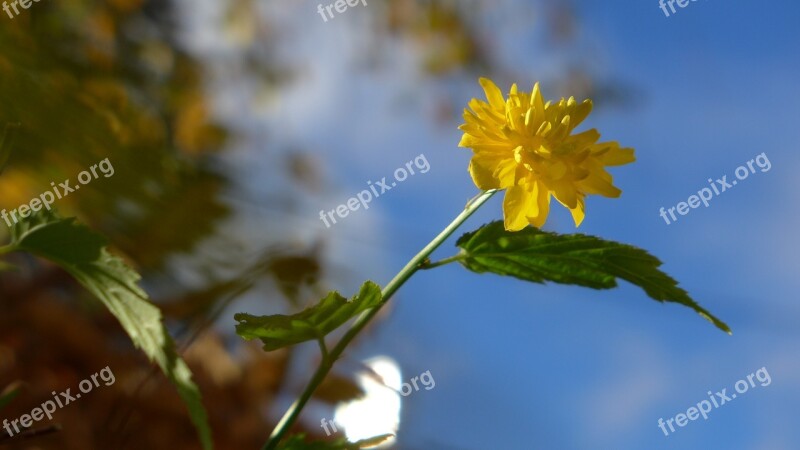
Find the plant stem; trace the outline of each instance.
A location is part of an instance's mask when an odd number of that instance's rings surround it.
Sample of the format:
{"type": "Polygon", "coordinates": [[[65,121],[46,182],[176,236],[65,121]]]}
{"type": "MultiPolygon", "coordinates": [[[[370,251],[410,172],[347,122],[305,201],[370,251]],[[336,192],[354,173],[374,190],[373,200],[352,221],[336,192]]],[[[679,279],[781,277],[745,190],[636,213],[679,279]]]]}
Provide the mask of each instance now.
{"type": "Polygon", "coordinates": [[[424,261],[419,267],[420,269],[427,270],[442,266],[450,263],[455,262],[463,258],[465,256],[459,254],[434,262],[424,261]]]}
{"type": "Polygon", "coordinates": [[[325,361],[329,360],[329,354],[325,341],[324,337],[320,337],[318,340],[322,356],[322,360],[325,361]]]}
{"type": "Polygon", "coordinates": [[[466,207],[448,226],[416,255],[405,266],[382,290],[382,301],[380,305],[364,312],[360,315],[338,343],[328,352],[328,358],[324,358],[303,392],[287,411],[272,433],[262,450],[274,450],[299,416],[301,411],[332,368],[334,363],[341,355],[349,344],[366,326],[377,314],[382,306],[387,303],[391,297],[421,266],[436,249],[448,238],[479,208],[498,191],[489,190],[483,192],[470,202],[466,207]]]}

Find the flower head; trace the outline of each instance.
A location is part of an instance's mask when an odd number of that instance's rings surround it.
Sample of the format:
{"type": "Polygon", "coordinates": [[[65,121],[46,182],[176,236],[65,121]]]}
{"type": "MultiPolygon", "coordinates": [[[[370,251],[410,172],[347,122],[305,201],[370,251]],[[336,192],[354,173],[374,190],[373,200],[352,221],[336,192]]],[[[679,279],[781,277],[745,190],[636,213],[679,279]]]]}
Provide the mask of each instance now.
{"type": "Polygon", "coordinates": [[[504,98],[499,88],[489,79],[481,78],[480,82],[489,103],[473,98],[464,112],[465,123],[458,128],[464,132],[459,146],[471,148],[473,153],[469,168],[473,180],[480,189],[506,189],[503,206],[505,229],[512,231],[521,230],[529,224],[540,228],[545,222],[548,214],[551,195],[571,211],[575,224],[579,226],[585,215],[585,197],[588,193],[617,198],[622,192],[612,184],[612,176],[605,170],[606,166],[622,165],[635,161],[632,148],[621,148],[617,142],[597,142],[601,135],[594,129],[572,134],[574,129],[587,117],[593,107],[590,99],[578,104],[573,97],[545,103],[537,83],[531,93],[519,92],[515,83],[511,88],[508,98],[504,98]]]}

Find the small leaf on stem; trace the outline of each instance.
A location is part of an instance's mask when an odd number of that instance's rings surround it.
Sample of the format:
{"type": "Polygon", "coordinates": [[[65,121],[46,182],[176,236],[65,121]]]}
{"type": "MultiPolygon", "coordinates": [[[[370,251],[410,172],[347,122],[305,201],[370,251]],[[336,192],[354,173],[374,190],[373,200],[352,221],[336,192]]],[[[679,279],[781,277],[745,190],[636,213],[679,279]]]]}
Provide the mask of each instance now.
{"type": "Polygon", "coordinates": [[[236,327],[237,334],[248,340],[258,338],[263,342],[265,351],[270,351],[297,344],[305,341],[321,339],[360,313],[381,304],[382,298],[380,286],[368,280],[362,286],[358,294],[349,301],[337,292],[331,292],[317,304],[299,313],[291,315],[280,315],[258,316],[242,313],[237,314],[233,317],[239,322],[236,327]]]}

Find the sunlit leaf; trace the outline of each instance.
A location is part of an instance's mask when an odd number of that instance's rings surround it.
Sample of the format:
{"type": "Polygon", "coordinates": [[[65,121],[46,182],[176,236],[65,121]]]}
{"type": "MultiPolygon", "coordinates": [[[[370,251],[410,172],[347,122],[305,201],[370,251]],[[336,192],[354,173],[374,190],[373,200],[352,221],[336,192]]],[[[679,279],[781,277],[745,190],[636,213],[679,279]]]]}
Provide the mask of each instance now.
{"type": "Polygon", "coordinates": [[[105,238],[86,227],[75,223],[73,218],[65,219],[57,218],[52,212],[39,212],[15,225],[11,230],[12,238],[11,247],[15,250],[28,252],[56,263],[68,272],[101,301],[119,321],[136,346],[142,349],[152,361],[156,362],[176,387],[181,397],[188,407],[191,418],[196,427],[204,449],[212,448],[210,429],[197,387],[192,380],[190,369],[176,353],[174,343],[163,324],[160,310],[148,301],[147,295],[137,284],[141,276],[122,260],[107,251],[105,238]]]}
{"type": "Polygon", "coordinates": [[[316,305],[294,315],[282,315],[256,316],[242,313],[234,315],[235,320],[239,322],[236,327],[237,333],[242,337],[248,340],[258,338],[263,342],[265,351],[274,350],[311,340],[319,340],[352,318],[364,311],[380,304],[382,298],[380,286],[369,281],[363,284],[358,294],[349,301],[336,292],[331,292],[316,305]]]}
{"type": "Polygon", "coordinates": [[[675,302],[690,307],[723,331],[730,333],[729,327],[699,305],[668,275],[658,269],[662,263],[644,250],[632,246],[581,234],[561,235],[542,231],[534,227],[529,227],[517,232],[506,231],[499,220],[484,226],[476,231],[463,235],[456,243],[463,250],[458,259],[468,269],[478,273],[489,272],[539,283],[550,281],[563,284],[573,284],[598,289],[609,289],[617,286],[617,279],[623,279],[641,288],[652,298],[660,302],[675,302]]]}

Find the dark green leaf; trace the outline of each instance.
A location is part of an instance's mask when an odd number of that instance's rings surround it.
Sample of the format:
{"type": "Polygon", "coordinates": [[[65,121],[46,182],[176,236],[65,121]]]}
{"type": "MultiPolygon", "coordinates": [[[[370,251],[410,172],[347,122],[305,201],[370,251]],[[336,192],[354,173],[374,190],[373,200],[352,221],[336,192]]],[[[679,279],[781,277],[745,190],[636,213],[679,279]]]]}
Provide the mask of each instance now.
{"type": "Polygon", "coordinates": [[[539,283],[549,281],[565,284],[573,284],[598,289],[609,289],[617,286],[617,277],[642,288],[652,298],[660,302],[676,302],[689,307],[724,331],[730,333],[729,327],[700,306],[668,275],[658,269],[662,263],[644,250],[628,245],[580,234],[562,235],[545,232],[531,226],[519,232],[509,232],[504,229],[502,222],[498,221],[484,226],[476,231],[463,235],[456,243],[463,250],[458,259],[467,268],[477,273],[490,272],[539,283]]]}
{"type": "Polygon", "coordinates": [[[50,212],[41,211],[15,225],[11,230],[12,240],[11,245],[15,250],[26,251],[56,263],[68,272],[101,301],[119,321],[136,346],[142,349],[163,371],[176,387],[181,397],[188,407],[192,421],[196,427],[204,449],[212,448],[210,429],[197,386],[192,382],[190,369],[176,353],[174,343],[163,324],[160,310],[148,301],[147,295],[138,285],[140,276],[122,260],[107,251],[105,238],[71,219],[60,219],[50,212]]]}
{"type": "Polygon", "coordinates": [[[355,443],[349,443],[344,437],[330,442],[318,442],[305,443],[305,434],[299,434],[291,437],[278,447],[279,450],[359,450],[365,447],[369,447],[377,445],[393,436],[389,434],[382,435],[359,441],[355,443]]]}
{"type": "Polygon", "coordinates": [[[0,139],[0,173],[2,173],[10,157],[12,150],[12,144],[14,135],[20,124],[14,123],[6,123],[3,135],[0,139]]]}
{"type": "Polygon", "coordinates": [[[360,291],[353,299],[349,301],[336,292],[331,292],[316,305],[294,315],[282,315],[256,316],[242,313],[234,315],[235,320],[239,322],[236,327],[237,334],[248,340],[259,338],[264,344],[264,350],[269,351],[311,340],[319,340],[352,318],[364,311],[380,304],[382,298],[380,286],[369,281],[362,285],[360,291]]]}

